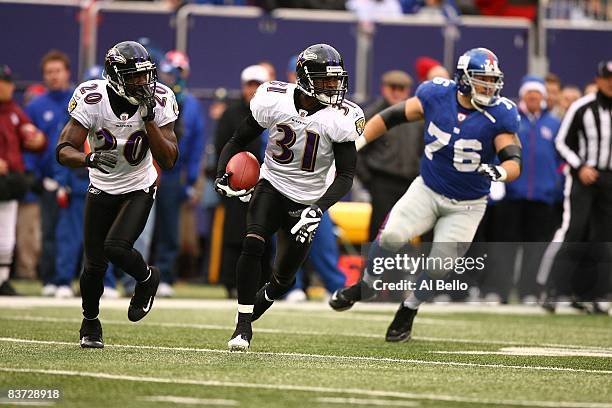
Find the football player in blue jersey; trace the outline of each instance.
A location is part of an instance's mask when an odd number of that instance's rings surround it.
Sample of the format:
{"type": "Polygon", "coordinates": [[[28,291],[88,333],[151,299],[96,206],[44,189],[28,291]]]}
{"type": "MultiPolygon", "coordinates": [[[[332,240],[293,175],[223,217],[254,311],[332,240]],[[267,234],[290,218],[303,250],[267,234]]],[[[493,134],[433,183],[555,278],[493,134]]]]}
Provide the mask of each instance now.
{"type": "Polygon", "coordinates": [[[356,302],[374,297],[376,293],[373,288],[383,271],[381,260],[395,257],[399,250],[411,240],[433,228],[434,235],[432,248],[428,259],[452,259],[451,263],[431,262],[424,268],[420,267],[415,289],[401,305],[386,333],[386,340],[392,342],[408,341],[419,305],[432,296],[431,283],[446,278],[454,268],[456,259],[464,255],[485,212],[491,181],[510,182],[519,176],[521,169],[521,146],[516,134],[520,122],[515,104],[499,95],[503,85],[503,76],[497,57],[489,49],[477,48],[468,51],[459,58],[454,81],[438,78],[425,82],[418,88],[414,97],[385,109],[367,122],[363,135],[356,141],[357,149],[378,138],[394,126],[404,123],[424,119],[424,156],[421,160],[421,173],[393,207],[376,241],[371,245],[363,279],[355,285],[335,291],[330,300],[330,306],[337,311],[347,310],[356,302]],[[500,164],[495,166],[496,155],[500,164]]]}

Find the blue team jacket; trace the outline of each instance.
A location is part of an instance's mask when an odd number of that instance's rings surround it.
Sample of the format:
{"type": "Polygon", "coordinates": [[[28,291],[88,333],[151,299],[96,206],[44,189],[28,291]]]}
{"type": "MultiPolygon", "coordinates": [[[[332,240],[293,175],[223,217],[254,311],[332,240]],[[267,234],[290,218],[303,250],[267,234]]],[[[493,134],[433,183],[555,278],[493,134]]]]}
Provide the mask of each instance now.
{"type": "Polygon", "coordinates": [[[193,186],[198,176],[200,169],[200,164],[203,154],[205,144],[204,125],[203,115],[201,105],[197,99],[191,94],[183,92],[179,108],[180,112],[179,117],[175,123],[175,132],[178,138],[179,156],[175,165],[171,170],[164,170],[161,177],[178,177],[183,173],[185,176],[185,187],[193,186]]]}
{"type": "MultiPolygon", "coordinates": [[[[47,149],[41,153],[28,153],[24,158],[27,169],[33,172],[40,178],[50,177],[58,181],[61,186],[70,188],[73,194],[85,194],[89,182],[87,169],[71,169],[60,165],[56,162],[55,151],[58,139],[62,129],[69,120],[68,105],[74,90],[70,89],[66,91],[50,91],[34,99],[25,109],[32,121],[48,138],[47,149]]],[[[28,194],[26,201],[34,200],[33,194],[28,194]]]]}
{"type": "Polygon", "coordinates": [[[522,146],[522,152],[523,162],[521,174],[516,180],[506,185],[506,200],[524,200],[537,201],[552,204],[558,201],[563,187],[563,176],[559,169],[562,162],[555,148],[555,139],[561,122],[547,110],[542,111],[538,118],[519,108],[520,124],[518,133],[522,146]]]}

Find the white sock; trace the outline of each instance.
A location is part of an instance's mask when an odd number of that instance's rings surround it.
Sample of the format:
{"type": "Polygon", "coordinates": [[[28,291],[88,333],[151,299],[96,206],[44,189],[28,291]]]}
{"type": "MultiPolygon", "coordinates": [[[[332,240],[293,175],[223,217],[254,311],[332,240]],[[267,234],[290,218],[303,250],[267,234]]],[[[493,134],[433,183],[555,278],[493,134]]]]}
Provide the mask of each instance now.
{"type": "Polygon", "coordinates": [[[97,320],[99,315],[98,315],[95,317],[90,319],[90,318],[85,317],[84,312],[83,315],[84,319],[90,321],[97,320]]]}
{"type": "Polygon", "coordinates": [[[0,266],[0,285],[2,284],[9,279],[10,269],[8,266],[0,266]]]}
{"type": "Polygon", "coordinates": [[[415,293],[410,293],[410,294],[407,299],[403,302],[404,306],[405,306],[413,310],[417,310],[418,308],[423,302],[416,298],[414,294],[415,293]]]}
{"type": "Polygon", "coordinates": [[[252,314],[253,312],[254,305],[246,305],[238,304],[238,313],[246,314],[248,313],[252,314]]]}

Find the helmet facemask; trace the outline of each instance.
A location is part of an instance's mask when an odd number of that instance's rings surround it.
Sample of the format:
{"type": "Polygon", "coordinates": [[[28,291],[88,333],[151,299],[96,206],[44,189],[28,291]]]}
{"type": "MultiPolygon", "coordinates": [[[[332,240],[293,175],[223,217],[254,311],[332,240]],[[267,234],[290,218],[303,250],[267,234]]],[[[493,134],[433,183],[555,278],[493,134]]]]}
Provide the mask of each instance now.
{"type": "Polygon", "coordinates": [[[304,67],[307,82],[298,80],[298,87],[308,95],[317,99],[322,105],[338,105],[342,103],[348,88],[348,73],[340,66],[327,66],[325,73],[320,72],[312,73],[308,72],[307,67],[304,67]]]}
{"type": "Polygon", "coordinates": [[[488,72],[481,70],[464,70],[463,80],[470,86],[472,99],[477,104],[485,106],[492,106],[499,97],[504,84],[503,79],[504,74],[500,71],[494,72],[488,72]],[[489,81],[482,78],[490,79],[489,81]]]}
{"type": "Polygon", "coordinates": [[[121,68],[117,65],[112,66],[113,73],[107,73],[106,77],[110,85],[117,94],[125,98],[132,104],[137,105],[141,103],[144,99],[152,97],[155,93],[157,77],[157,73],[156,66],[150,61],[137,62],[135,67],[121,68]]]}

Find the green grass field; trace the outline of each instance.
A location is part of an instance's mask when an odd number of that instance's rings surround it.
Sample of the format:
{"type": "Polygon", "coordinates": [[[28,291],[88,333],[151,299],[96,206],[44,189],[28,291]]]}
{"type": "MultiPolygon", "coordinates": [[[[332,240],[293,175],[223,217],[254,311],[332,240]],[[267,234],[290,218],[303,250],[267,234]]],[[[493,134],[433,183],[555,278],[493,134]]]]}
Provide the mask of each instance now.
{"type": "Polygon", "coordinates": [[[78,345],[80,310],[78,299],[57,303],[54,299],[28,298],[13,299],[3,298],[0,302],[0,389],[29,388],[60,388],[64,396],[52,406],[123,407],[207,406],[276,407],[406,406],[433,407],[528,406],[545,407],[612,407],[612,318],[607,316],[541,315],[522,308],[425,306],[417,317],[412,342],[400,344],[386,344],[383,337],[396,305],[363,305],[345,313],[332,312],[323,303],[313,302],[302,305],[275,305],[254,327],[254,338],[249,353],[227,353],[226,342],[233,329],[234,303],[227,301],[156,300],[152,313],[136,325],[127,320],[127,299],[103,302],[101,316],[106,347],[101,350],[81,350],[78,345]]]}

